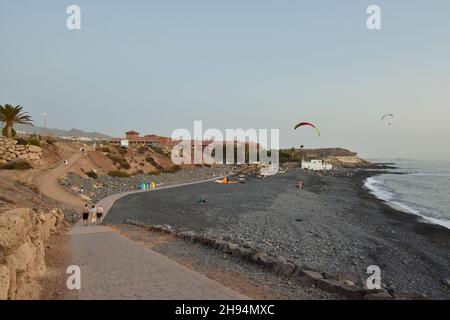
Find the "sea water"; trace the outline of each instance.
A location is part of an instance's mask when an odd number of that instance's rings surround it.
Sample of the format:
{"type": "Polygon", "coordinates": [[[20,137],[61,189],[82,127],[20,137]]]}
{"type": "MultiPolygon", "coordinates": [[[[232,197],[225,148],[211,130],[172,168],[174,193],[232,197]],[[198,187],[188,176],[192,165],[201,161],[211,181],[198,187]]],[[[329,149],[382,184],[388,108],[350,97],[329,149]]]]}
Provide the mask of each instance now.
{"type": "Polygon", "coordinates": [[[387,202],[392,207],[413,214],[423,217],[426,221],[444,226],[450,229],[450,162],[401,160],[393,161],[397,168],[389,170],[389,173],[369,177],[365,182],[365,186],[378,198],[387,202]]]}

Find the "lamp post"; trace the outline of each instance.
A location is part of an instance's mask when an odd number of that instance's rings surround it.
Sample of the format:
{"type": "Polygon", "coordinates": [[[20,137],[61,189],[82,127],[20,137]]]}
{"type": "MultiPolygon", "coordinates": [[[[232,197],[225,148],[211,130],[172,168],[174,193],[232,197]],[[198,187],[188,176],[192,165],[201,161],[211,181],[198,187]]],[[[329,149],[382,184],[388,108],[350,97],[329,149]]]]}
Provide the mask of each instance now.
{"type": "Polygon", "coordinates": [[[44,136],[46,136],[46,129],[47,117],[47,113],[43,113],[42,115],[44,120],[44,136]]]}

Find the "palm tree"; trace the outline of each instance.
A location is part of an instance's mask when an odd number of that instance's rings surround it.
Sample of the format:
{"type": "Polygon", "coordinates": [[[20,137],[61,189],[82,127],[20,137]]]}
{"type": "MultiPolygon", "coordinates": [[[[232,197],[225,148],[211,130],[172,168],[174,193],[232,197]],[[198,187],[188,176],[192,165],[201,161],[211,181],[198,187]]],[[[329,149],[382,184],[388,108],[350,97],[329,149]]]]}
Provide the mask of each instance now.
{"type": "Polygon", "coordinates": [[[3,106],[0,105],[0,121],[4,122],[6,127],[7,137],[11,139],[12,137],[13,127],[16,122],[18,124],[33,125],[31,117],[27,112],[23,111],[23,109],[20,105],[14,106],[7,104],[3,106]]]}

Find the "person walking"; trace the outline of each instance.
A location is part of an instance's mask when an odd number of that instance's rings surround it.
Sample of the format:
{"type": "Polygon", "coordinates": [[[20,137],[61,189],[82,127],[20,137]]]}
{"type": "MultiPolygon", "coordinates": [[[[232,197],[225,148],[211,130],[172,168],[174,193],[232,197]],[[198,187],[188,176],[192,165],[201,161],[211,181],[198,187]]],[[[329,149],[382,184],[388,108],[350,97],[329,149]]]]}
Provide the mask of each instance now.
{"type": "Polygon", "coordinates": [[[100,205],[97,209],[96,214],[97,212],[97,224],[101,224],[102,222],[101,218],[102,218],[104,210],[102,206],[100,205]]]}
{"type": "Polygon", "coordinates": [[[83,207],[82,217],[84,224],[84,226],[87,226],[88,224],[89,213],[90,211],[88,205],[89,204],[85,204],[84,209],[83,207]]]}
{"type": "Polygon", "coordinates": [[[91,210],[90,208],[91,218],[91,224],[95,224],[96,225],[98,224],[97,215],[97,211],[94,204],[93,206],[92,204],[91,210]]]}

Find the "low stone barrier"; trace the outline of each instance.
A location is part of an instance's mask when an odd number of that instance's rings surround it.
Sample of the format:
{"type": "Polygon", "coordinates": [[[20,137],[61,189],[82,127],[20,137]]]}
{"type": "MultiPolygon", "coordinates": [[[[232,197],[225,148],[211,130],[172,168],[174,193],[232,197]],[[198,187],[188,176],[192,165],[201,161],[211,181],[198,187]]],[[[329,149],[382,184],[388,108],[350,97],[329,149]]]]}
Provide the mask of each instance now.
{"type": "Polygon", "coordinates": [[[0,165],[16,159],[28,160],[32,161],[41,159],[42,154],[42,148],[32,145],[19,145],[16,140],[8,139],[4,137],[0,137],[0,165]]]}
{"type": "Polygon", "coordinates": [[[322,272],[313,269],[307,266],[301,266],[281,256],[275,257],[244,244],[239,244],[225,240],[220,236],[204,234],[193,231],[174,228],[168,225],[148,225],[139,221],[126,219],[125,224],[146,228],[147,230],[151,231],[167,233],[188,241],[192,243],[199,243],[246,261],[259,265],[279,275],[297,277],[308,280],[324,291],[337,294],[349,299],[384,300],[418,300],[427,299],[426,295],[406,292],[390,292],[385,289],[375,290],[370,290],[366,288],[362,282],[357,280],[358,276],[349,274],[345,275],[335,275],[322,272]]]}

